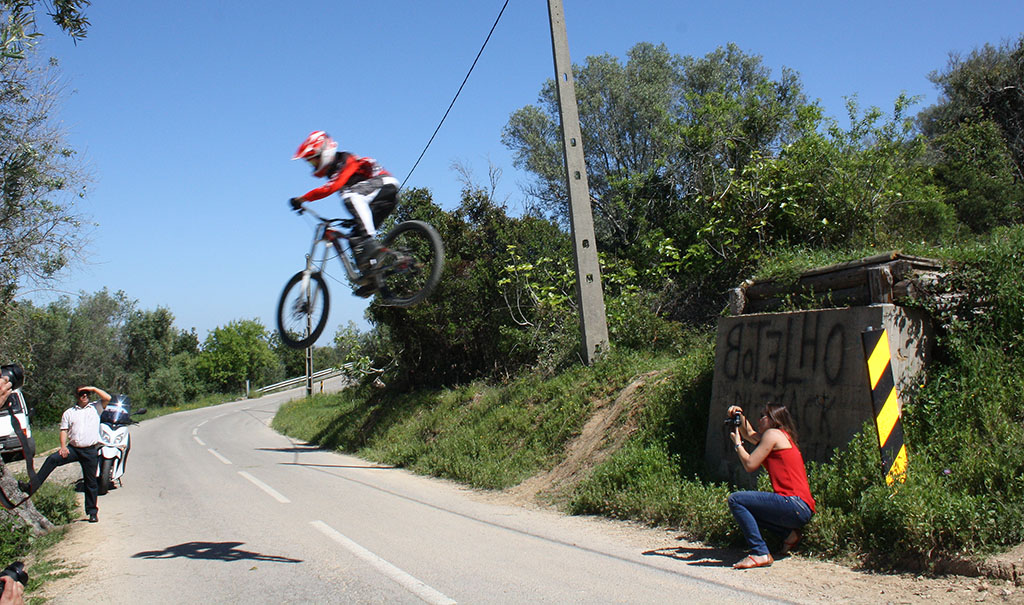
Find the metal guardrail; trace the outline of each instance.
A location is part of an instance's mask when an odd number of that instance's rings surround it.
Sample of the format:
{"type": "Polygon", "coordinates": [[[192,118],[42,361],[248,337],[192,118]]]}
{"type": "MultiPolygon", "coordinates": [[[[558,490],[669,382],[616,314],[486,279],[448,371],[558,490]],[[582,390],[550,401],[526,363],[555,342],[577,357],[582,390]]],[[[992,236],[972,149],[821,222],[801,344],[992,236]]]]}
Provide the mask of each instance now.
{"type": "MultiPolygon", "coordinates": [[[[255,392],[261,394],[281,389],[291,388],[297,386],[304,385],[307,380],[307,376],[300,376],[254,390],[255,392]]],[[[312,376],[312,381],[325,380],[342,374],[343,370],[339,368],[330,368],[316,372],[312,376]]]]}

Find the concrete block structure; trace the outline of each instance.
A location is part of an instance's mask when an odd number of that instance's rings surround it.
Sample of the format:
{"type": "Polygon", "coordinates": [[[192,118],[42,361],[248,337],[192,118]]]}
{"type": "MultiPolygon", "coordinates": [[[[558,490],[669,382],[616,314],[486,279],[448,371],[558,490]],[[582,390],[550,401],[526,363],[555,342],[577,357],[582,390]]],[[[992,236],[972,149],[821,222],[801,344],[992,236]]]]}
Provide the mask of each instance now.
{"type": "Polygon", "coordinates": [[[856,433],[873,420],[872,396],[861,335],[867,329],[887,329],[895,383],[900,396],[911,388],[928,361],[935,340],[929,317],[921,311],[893,304],[875,304],[847,308],[740,315],[721,319],[718,325],[713,386],[706,445],[706,460],[712,476],[718,479],[730,479],[740,485],[753,485],[755,477],[745,472],[739,464],[723,424],[727,408],[734,404],[740,405],[755,426],[763,403],[774,401],[788,406],[796,421],[801,451],[807,461],[828,461],[836,448],[844,448],[856,433]]]}

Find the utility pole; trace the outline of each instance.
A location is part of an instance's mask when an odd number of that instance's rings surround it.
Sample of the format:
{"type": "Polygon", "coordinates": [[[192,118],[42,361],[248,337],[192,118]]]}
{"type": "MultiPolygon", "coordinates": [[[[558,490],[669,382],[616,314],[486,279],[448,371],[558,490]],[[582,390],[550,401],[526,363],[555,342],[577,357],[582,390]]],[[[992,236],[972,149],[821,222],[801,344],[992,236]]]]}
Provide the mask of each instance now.
{"type": "MultiPolygon", "coordinates": [[[[306,389],[306,398],[311,397],[313,392],[313,383],[312,379],[313,369],[313,345],[312,343],[305,350],[306,389]]],[[[312,319],[311,315],[307,314],[307,335],[312,332],[312,319]]]]}
{"type": "Polygon", "coordinates": [[[563,148],[569,197],[571,234],[573,238],[578,308],[582,340],[581,351],[584,362],[589,365],[608,349],[608,335],[599,264],[581,134],[562,0],[548,0],[555,72],[563,139],[563,148]]]}

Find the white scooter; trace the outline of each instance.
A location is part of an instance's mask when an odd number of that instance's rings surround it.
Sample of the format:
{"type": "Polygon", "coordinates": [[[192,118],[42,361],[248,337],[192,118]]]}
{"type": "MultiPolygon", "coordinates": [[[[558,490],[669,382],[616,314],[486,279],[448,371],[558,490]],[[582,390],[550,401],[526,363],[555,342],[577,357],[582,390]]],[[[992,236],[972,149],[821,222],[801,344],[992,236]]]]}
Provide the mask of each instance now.
{"type": "MultiPolygon", "coordinates": [[[[114,485],[115,481],[120,485],[130,447],[129,425],[134,424],[131,418],[131,404],[127,395],[120,394],[113,397],[102,412],[100,418],[100,448],[97,467],[98,491],[100,495],[106,494],[114,485]]],[[[144,415],[147,409],[143,408],[135,413],[144,415]]]]}

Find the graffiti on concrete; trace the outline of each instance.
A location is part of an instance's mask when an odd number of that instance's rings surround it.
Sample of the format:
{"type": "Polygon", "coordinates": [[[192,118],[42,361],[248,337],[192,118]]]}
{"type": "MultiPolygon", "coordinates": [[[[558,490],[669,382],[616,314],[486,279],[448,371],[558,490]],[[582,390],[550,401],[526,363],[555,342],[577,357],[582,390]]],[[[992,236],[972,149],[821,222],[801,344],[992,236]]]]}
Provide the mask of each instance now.
{"type": "Polygon", "coordinates": [[[891,305],[727,317],[719,321],[715,359],[715,368],[706,447],[706,460],[713,475],[731,478],[739,484],[752,480],[738,465],[722,423],[729,405],[740,405],[753,423],[765,403],[771,401],[786,404],[798,427],[800,448],[806,460],[829,461],[835,449],[845,447],[853,436],[865,427],[872,428],[873,414],[867,369],[861,339],[862,332],[868,328],[888,328],[893,354],[893,369],[898,389],[912,379],[924,366],[932,338],[927,316],[891,305]]]}
{"type": "Polygon", "coordinates": [[[727,330],[722,353],[722,373],[728,379],[759,383],[774,389],[803,384],[819,377],[829,385],[839,385],[846,363],[847,327],[841,322],[827,322],[823,314],[787,315],[783,320],[759,319],[747,322],[736,322],[727,330]]]}
{"type": "MultiPolygon", "coordinates": [[[[808,460],[827,461],[835,447],[843,445],[871,418],[870,392],[867,386],[860,331],[865,324],[861,321],[851,321],[850,312],[805,312],[728,318],[720,322],[717,346],[714,392],[711,410],[713,418],[723,417],[728,405],[740,405],[752,416],[757,413],[760,406],[769,401],[785,404],[790,410],[800,432],[801,449],[808,460]]],[[[713,437],[709,441],[721,441],[722,447],[727,446],[724,438],[713,437]]]]}

